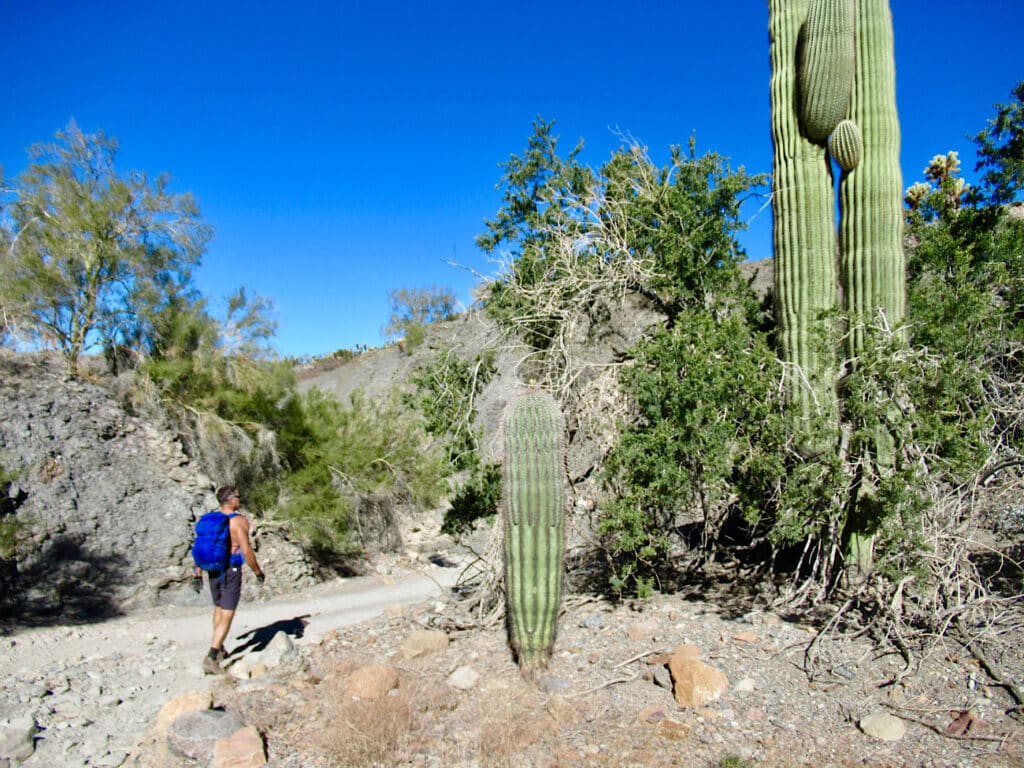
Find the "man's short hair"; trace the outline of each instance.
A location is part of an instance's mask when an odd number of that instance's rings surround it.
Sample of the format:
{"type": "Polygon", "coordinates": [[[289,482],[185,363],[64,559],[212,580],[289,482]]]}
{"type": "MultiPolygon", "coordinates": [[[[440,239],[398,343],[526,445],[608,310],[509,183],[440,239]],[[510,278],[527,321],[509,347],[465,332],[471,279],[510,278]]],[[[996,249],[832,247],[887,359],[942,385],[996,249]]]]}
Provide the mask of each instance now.
{"type": "Polygon", "coordinates": [[[216,489],[216,497],[219,503],[223,505],[233,496],[240,493],[239,492],[236,486],[230,485],[226,485],[216,489]]]}

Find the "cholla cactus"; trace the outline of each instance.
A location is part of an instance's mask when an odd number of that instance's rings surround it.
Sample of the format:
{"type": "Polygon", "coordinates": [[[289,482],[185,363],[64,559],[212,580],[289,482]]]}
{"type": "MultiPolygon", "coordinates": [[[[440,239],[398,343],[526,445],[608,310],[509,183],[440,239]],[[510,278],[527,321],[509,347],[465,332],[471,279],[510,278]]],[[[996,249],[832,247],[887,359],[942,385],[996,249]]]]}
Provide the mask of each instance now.
{"type": "Polygon", "coordinates": [[[504,528],[505,578],[510,642],[522,671],[527,675],[546,666],[553,648],[561,596],[564,540],[564,427],[561,413],[553,397],[542,391],[529,391],[514,397],[504,419],[504,528]]]}
{"type": "Polygon", "coordinates": [[[960,172],[960,163],[957,151],[951,151],[944,155],[937,155],[933,157],[929,164],[924,170],[925,177],[939,184],[951,178],[960,172]]]}

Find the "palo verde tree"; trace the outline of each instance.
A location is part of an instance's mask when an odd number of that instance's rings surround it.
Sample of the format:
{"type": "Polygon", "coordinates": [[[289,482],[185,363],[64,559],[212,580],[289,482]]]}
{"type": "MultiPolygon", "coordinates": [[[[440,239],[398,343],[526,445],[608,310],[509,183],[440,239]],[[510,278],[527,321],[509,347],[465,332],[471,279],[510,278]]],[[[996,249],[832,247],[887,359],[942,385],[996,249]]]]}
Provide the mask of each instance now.
{"type": "Polygon", "coordinates": [[[74,122],[56,134],[56,142],[33,146],[29,151],[31,163],[16,181],[9,196],[9,234],[6,238],[0,288],[9,323],[32,339],[59,348],[74,374],[81,354],[97,346],[115,344],[137,345],[151,333],[152,318],[161,306],[187,288],[211,234],[190,194],[171,194],[166,174],[152,179],[142,172],[119,173],[114,166],[119,143],[103,133],[84,134],[74,122]]]}
{"type": "Polygon", "coordinates": [[[435,286],[422,289],[394,289],[388,294],[391,313],[388,323],[383,330],[385,336],[398,337],[404,344],[407,351],[411,351],[423,341],[426,326],[432,323],[449,319],[455,314],[456,298],[453,291],[435,286]]]}

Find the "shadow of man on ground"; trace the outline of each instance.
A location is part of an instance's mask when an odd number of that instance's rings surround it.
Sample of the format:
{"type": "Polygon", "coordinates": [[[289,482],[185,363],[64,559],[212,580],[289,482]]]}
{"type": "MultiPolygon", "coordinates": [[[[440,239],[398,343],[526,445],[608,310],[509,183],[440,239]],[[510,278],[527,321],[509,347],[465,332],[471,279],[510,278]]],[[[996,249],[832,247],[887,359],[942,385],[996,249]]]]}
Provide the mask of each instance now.
{"type": "Polygon", "coordinates": [[[243,644],[232,649],[228,654],[228,658],[243,655],[250,652],[257,653],[263,651],[277,633],[284,632],[296,640],[303,636],[310,614],[306,614],[288,619],[276,621],[268,625],[250,630],[238,636],[238,640],[244,640],[243,644]]]}

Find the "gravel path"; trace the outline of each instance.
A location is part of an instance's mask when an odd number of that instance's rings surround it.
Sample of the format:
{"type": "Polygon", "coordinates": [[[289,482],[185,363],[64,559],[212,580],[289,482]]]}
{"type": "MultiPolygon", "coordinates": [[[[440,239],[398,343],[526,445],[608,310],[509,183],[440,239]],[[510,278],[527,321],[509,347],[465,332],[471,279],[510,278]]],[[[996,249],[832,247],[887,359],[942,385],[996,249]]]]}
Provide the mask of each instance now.
{"type": "MultiPolygon", "coordinates": [[[[15,721],[33,717],[38,728],[35,753],[22,764],[26,766],[120,766],[165,702],[189,690],[209,687],[212,678],[204,677],[199,666],[211,639],[211,611],[207,597],[186,593],[174,604],[88,625],[24,629],[0,639],[0,679],[5,680],[0,700],[0,720],[15,721]]],[[[435,595],[457,578],[458,569],[427,566],[420,572],[404,571],[390,575],[335,580],[295,594],[245,601],[241,604],[226,647],[238,656],[259,630],[267,638],[278,628],[301,632],[298,645],[316,643],[327,631],[372,619],[388,607],[415,604],[435,595]]]]}

